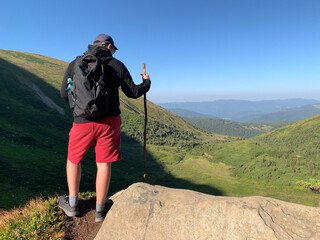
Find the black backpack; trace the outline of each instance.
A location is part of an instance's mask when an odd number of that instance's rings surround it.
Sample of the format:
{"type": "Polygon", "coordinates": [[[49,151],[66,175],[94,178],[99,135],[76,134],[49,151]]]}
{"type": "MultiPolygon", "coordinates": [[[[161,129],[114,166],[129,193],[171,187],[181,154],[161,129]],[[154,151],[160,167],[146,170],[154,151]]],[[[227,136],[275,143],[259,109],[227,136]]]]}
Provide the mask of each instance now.
{"type": "Polygon", "coordinates": [[[92,118],[97,118],[106,114],[109,110],[108,93],[106,88],[104,70],[104,62],[93,55],[83,55],[85,56],[78,57],[74,66],[74,73],[73,75],[71,91],[73,103],[73,111],[75,117],[81,117],[89,119],[92,118]]]}

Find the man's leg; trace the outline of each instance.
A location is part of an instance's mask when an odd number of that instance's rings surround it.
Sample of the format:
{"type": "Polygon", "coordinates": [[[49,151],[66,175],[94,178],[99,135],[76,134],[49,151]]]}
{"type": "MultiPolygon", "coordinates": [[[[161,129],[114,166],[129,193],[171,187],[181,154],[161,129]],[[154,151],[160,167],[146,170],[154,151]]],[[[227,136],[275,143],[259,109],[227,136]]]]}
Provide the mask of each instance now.
{"type": "Polygon", "coordinates": [[[95,148],[96,156],[97,169],[96,184],[96,209],[95,222],[101,222],[105,217],[107,212],[110,208],[113,202],[110,200],[106,201],[106,197],[108,192],[111,176],[111,162],[116,161],[121,159],[120,149],[121,135],[120,129],[121,121],[121,117],[114,117],[110,116],[105,118],[101,120],[99,127],[100,127],[101,133],[97,139],[95,148]]]}
{"type": "Polygon", "coordinates": [[[107,195],[110,183],[111,175],[111,167],[112,163],[97,163],[97,167],[96,186],[96,200],[97,204],[103,204],[105,203],[106,195],[107,195]]]}
{"type": "Polygon", "coordinates": [[[78,198],[79,188],[81,176],[81,164],[75,164],[68,160],[67,161],[66,169],[67,175],[67,179],[69,191],[69,195],[68,197],[62,196],[59,197],[57,202],[58,204],[59,209],[60,208],[65,212],[67,216],[72,217],[76,216],[79,214],[78,207],[78,198]]]}
{"type": "Polygon", "coordinates": [[[67,173],[67,179],[69,192],[69,196],[78,196],[79,191],[79,187],[81,178],[81,163],[77,165],[68,160],[67,161],[66,171],[67,173]]]}
{"type": "Polygon", "coordinates": [[[78,213],[78,198],[79,188],[81,176],[81,167],[80,163],[95,140],[94,132],[92,131],[93,127],[93,123],[85,123],[81,124],[73,123],[72,127],[69,134],[68,153],[66,167],[68,188],[69,190],[69,196],[60,196],[58,200],[58,206],[69,216],[76,216],[78,213]]]}

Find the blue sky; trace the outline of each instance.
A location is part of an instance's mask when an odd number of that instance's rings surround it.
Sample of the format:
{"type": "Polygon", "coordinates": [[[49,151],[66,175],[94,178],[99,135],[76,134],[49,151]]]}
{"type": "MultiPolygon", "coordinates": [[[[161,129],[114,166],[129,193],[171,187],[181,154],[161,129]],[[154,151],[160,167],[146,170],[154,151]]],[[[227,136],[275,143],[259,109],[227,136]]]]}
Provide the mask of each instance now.
{"type": "Polygon", "coordinates": [[[3,1],[0,13],[0,48],[41,54],[69,62],[76,56],[81,55],[97,34],[106,33],[112,36],[119,51],[114,56],[125,63],[136,83],[141,82],[142,62],[147,64],[147,73],[151,75],[152,87],[146,98],[154,102],[191,101],[209,101],[219,99],[238,99],[255,100],[297,98],[311,98],[320,99],[320,0],[244,0],[154,1],[125,0],[109,1],[60,1],[18,1],[3,1]]]}

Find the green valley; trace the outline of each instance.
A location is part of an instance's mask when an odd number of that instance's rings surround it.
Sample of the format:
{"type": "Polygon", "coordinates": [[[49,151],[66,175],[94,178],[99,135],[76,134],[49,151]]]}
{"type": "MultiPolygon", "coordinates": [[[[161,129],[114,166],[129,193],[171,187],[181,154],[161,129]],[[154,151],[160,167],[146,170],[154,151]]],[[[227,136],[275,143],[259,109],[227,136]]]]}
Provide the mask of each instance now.
{"type": "Polygon", "coordinates": [[[227,120],[214,118],[197,118],[183,117],[184,120],[195,126],[207,131],[218,134],[248,138],[259,135],[263,133],[269,132],[274,130],[294,123],[294,121],[287,121],[269,122],[261,123],[263,122],[255,123],[251,123],[235,122],[227,120]]]}

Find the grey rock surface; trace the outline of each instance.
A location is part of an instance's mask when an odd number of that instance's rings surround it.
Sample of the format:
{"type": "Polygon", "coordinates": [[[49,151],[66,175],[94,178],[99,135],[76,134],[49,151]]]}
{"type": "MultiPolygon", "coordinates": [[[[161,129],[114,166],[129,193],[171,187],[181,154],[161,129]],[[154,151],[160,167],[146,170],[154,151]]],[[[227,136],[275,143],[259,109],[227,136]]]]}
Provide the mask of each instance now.
{"type": "Polygon", "coordinates": [[[268,240],[277,239],[287,240],[292,239],[298,239],[313,240],[320,239],[320,209],[315,207],[309,207],[264,197],[246,197],[242,198],[232,197],[219,197],[188,190],[166,188],[161,186],[154,186],[143,183],[137,183],[132,185],[112,198],[114,203],[107,215],[95,240],[162,240],[176,240],[215,239],[220,240],[264,239],[268,240]]]}

